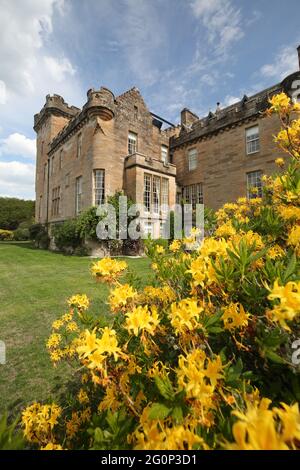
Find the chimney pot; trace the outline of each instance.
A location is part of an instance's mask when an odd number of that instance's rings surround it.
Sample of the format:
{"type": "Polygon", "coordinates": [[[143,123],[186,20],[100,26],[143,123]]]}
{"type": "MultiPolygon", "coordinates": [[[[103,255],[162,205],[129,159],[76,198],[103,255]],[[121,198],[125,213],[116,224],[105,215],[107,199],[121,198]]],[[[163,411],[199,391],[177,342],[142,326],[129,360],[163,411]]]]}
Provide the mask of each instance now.
{"type": "Polygon", "coordinates": [[[300,71],[300,45],[297,47],[298,55],[299,69],[300,71]]]}

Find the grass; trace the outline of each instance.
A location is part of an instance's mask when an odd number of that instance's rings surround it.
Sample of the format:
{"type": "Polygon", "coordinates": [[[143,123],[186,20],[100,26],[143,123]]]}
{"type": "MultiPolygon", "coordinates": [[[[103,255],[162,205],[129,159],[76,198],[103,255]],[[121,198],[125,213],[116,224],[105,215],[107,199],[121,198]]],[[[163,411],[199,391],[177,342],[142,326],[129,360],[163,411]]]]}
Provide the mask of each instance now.
{"type": "MultiPolygon", "coordinates": [[[[56,253],[34,249],[27,243],[0,243],[0,340],[4,341],[6,346],[6,365],[0,365],[0,414],[6,409],[14,413],[18,411],[25,405],[35,400],[45,400],[57,397],[66,392],[66,386],[72,377],[72,370],[64,365],[54,368],[51,363],[45,345],[46,341],[50,333],[52,322],[66,310],[66,299],[75,293],[86,293],[92,301],[91,310],[96,315],[105,316],[107,309],[106,301],[109,287],[95,282],[88,271],[92,261],[88,258],[71,257],[56,253]]],[[[130,269],[136,273],[144,285],[149,279],[150,271],[148,259],[144,258],[132,259],[126,259],[130,269]]]]}

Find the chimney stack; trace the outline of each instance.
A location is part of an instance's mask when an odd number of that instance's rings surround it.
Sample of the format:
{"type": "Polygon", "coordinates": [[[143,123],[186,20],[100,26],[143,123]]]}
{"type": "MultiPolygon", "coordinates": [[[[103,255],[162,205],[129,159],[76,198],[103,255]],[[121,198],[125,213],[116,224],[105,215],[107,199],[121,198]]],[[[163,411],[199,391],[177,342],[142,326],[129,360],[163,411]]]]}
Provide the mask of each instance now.
{"type": "Polygon", "coordinates": [[[297,48],[298,54],[299,68],[300,71],[300,44],[297,48]]]}

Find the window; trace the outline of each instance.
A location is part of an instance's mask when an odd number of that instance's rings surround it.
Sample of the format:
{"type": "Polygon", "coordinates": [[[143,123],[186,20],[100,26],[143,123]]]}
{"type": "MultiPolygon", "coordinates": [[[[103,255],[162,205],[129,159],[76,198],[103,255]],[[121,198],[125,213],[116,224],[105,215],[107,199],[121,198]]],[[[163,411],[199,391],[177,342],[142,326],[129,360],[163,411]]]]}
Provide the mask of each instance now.
{"type": "Polygon", "coordinates": [[[188,151],[188,163],[189,171],[191,171],[197,168],[197,148],[196,150],[195,148],[188,151]]]}
{"type": "Polygon", "coordinates": [[[104,203],[105,195],[105,187],[104,183],[105,179],[105,170],[100,169],[102,170],[94,170],[94,202],[96,206],[100,206],[99,205],[104,203]]]}
{"type": "Polygon", "coordinates": [[[163,145],[161,147],[161,161],[166,164],[167,162],[168,164],[168,147],[167,147],[163,145]]]}
{"type": "Polygon", "coordinates": [[[134,120],[137,120],[138,118],[138,107],[136,106],[134,106],[134,120]]]}
{"type": "Polygon", "coordinates": [[[144,206],[147,212],[150,212],[151,208],[151,175],[147,174],[144,174],[144,206]]]}
{"type": "Polygon", "coordinates": [[[247,173],[247,195],[248,199],[254,199],[252,198],[262,197],[262,171],[258,170],[259,171],[255,171],[247,173]]]}
{"type": "Polygon", "coordinates": [[[83,134],[79,133],[77,139],[77,158],[80,158],[81,157],[82,147],[82,135],[83,134]]]}
{"type": "Polygon", "coordinates": [[[52,189],[52,199],[51,214],[52,216],[56,216],[59,215],[60,209],[60,188],[59,186],[57,187],[52,189]]]}
{"type": "Polygon", "coordinates": [[[202,183],[197,183],[199,184],[195,184],[187,186],[183,188],[183,194],[184,202],[187,204],[192,204],[194,210],[196,208],[196,204],[203,204],[203,188],[202,183]]]}
{"type": "Polygon", "coordinates": [[[145,221],[144,224],[144,233],[147,237],[149,234],[152,239],[153,237],[153,224],[151,222],[147,221],[145,221]]]}
{"type": "Polygon", "coordinates": [[[59,167],[60,171],[62,169],[63,161],[63,149],[60,150],[59,159],[59,167]]]}
{"type": "Polygon", "coordinates": [[[155,214],[159,214],[160,198],[160,177],[154,175],[152,180],[153,182],[153,188],[152,186],[153,194],[153,211],[155,214]]]}
{"type": "Polygon", "coordinates": [[[259,129],[258,125],[250,128],[246,129],[246,148],[247,154],[252,154],[257,152],[260,150],[259,135],[259,129]]]}
{"type": "Polygon", "coordinates": [[[129,132],[128,137],[128,154],[130,155],[136,153],[137,149],[137,136],[135,133],[129,132]]]}
{"type": "Polygon", "coordinates": [[[151,212],[152,210],[154,214],[159,214],[161,205],[165,206],[169,204],[169,180],[166,178],[161,178],[160,176],[148,174],[144,173],[144,205],[146,212],[151,212]]]}
{"type": "Polygon", "coordinates": [[[162,206],[165,206],[169,204],[169,180],[166,178],[162,178],[161,196],[161,202],[162,206]]]}
{"type": "Polygon", "coordinates": [[[80,213],[82,209],[82,176],[76,178],[76,185],[75,189],[76,193],[75,200],[75,205],[76,215],[80,214],[80,213]]]}

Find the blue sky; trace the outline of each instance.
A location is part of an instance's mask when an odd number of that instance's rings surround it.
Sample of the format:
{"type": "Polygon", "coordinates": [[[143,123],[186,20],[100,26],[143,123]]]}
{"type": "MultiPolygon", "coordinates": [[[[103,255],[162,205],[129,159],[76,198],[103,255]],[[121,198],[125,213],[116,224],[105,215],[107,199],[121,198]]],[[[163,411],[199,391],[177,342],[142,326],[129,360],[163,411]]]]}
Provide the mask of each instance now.
{"type": "Polygon", "coordinates": [[[297,0],[218,0],[0,0],[0,195],[34,198],[35,136],[33,129],[33,115],[43,106],[46,94],[61,93],[67,102],[81,107],[86,99],[86,90],[106,85],[117,95],[134,86],[139,88],[151,110],[176,124],[179,120],[180,111],[185,105],[202,117],[215,108],[219,100],[223,107],[239,99],[245,93],[249,95],[278,82],[285,76],[298,69],[297,46],[300,42],[300,4],[297,0]]]}

